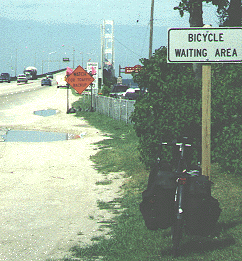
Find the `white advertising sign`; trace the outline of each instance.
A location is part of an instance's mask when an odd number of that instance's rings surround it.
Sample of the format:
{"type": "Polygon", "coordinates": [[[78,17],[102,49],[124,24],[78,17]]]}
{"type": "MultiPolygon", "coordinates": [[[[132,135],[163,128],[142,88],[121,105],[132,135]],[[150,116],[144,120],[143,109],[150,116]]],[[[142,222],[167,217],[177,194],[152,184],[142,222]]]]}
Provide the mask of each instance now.
{"type": "Polygon", "coordinates": [[[172,28],[168,30],[168,44],[167,63],[186,63],[193,62],[200,63],[205,63],[242,62],[242,46],[241,42],[242,36],[242,28],[231,28],[227,27],[215,28],[207,28],[204,27],[200,28],[172,28]]]}
{"type": "Polygon", "coordinates": [[[99,76],[98,73],[99,75],[98,63],[96,62],[88,62],[87,65],[87,71],[88,73],[92,73],[93,68],[95,72],[96,73],[91,76],[95,79],[93,82],[93,87],[91,88],[96,89],[98,89],[98,80],[99,76]]]}

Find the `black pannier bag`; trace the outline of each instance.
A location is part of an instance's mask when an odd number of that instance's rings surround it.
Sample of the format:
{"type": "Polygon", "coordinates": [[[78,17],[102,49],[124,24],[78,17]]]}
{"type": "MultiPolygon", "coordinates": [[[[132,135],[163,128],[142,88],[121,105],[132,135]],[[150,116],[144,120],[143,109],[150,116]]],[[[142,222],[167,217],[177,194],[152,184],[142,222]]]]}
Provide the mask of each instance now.
{"type": "Polygon", "coordinates": [[[221,211],[218,200],[211,196],[211,186],[213,183],[209,180],[207,176],[202,175],[198,176],[190,176],[188,179],[188,185],[187,187],[188,191],[186,201],[186,205],[184,209],[185,218],[186,222],[185,227],[186,232],[191,235],[207,236],[211,234],[215,231],[217,222],[220,215],[221,211]]]}
{"type": "Polygon", "coordinates": [[[207,197],[211,196],[211,185],[213,184],[208,178],[208,176],[201,175],[195,176],[197,175],[191,176],[193,175],[189,175],[188,182],[188,194],[192,195],[190,196],[194,195],[198,196],[198,195],[202,196],[207,197]]]}
{"type": "Polygon", "coordinates": [[[160,169],[156,166],[150,173],[147,190],[142,193],[142,197],[143,201],[140,204],[140,210],[144,219],[146,227],[151,230],[156,230],[160,228],[164,229],[170,227],[174,221],[175,216],[174,211],[174,199],[176,184],[176,178],[175,173],[169,171],[165,171],[160,169]]]}
{"type": "Polygon", "coordinates": [[[213,196],[204,197],[200,195],[188,195],[186,202],[186,207],[184,208],[185,220],[185,230],[188,234],[192,235],[207,236],[213,234],[216,228],[216,224],[220,215],[221,211],[218,200],[212,197],[213,196]]]}

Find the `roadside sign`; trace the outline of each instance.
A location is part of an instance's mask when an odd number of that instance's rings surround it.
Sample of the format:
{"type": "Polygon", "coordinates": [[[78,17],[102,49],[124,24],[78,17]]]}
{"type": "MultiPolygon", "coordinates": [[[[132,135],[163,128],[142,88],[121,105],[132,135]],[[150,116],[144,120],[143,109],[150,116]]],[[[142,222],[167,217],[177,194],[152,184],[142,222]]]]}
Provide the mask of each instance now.
{"type": "Polygon", "coordinates": [[[93,87],[94,91],[95,89],[97,94],[98,86],[99,71],[98,68],[98,62],[88,62],[87,65],[87,72],[92,74],[92,76],[94,79],[92,89],[93,87]],[[94,75],[93,72],[94,70],[95,72],[95,73],[94,75]]]}
{"type": "Polygon", "coordinates": [[[63,58],[63,62],[69,62],[70,61],[69,58],[63,58]]]}
{"type": "Polygon", "coordinates": [[[168,30],[168,46],[167,63],[209,63],[242,62],[242,46],[239,39],[242,39],[242,28],[231,28],[227,27],[215,28],[209,28],[203,27],[201,28],[172,28],[168,30]]]}
{"type": "Polygon", "coordinates": [[[87,73],[87,71],[86,71],[79,65],[72,73],[71,75],[66,78],[66,82],[69,84],[80,94],[94,81],[94,78],[87,73]]]}
{"type": "Polygon", "coordinates": [[[119,76],[117,78],[117,84],[122,84],[122,78],[123,77],[119,76]]]}
{"type": "Polygon", "coordinates": [[[125,67],[125,74],[130,74],[134,71],[134,67],[125,67]]]}
{"type": "Polygon", "coordinates": [[[134,72],[136,73],[140,71],[142,67],[141,65],[136,65],[132,67],[125,67],[125,74],[130,74],[134,72]]]}

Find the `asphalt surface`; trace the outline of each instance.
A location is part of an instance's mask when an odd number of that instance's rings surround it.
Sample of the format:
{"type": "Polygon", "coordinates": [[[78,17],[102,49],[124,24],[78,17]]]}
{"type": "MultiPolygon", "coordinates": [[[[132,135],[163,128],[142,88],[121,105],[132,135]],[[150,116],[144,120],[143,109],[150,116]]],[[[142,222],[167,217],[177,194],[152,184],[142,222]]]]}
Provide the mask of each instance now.
{"type": "MultiPolygon", "coordinates": [[[[107,135],[92,127],[82,118],[78,118],[73,114],[66,114],[66,89],[57,89],[55,85],[41,88],[39,83],[20,85],[13,83],[13,88],[6,84],[0,84],[0,130],[36,131],[58,133],[69,133],[73,139],[66,140],[38,142],[0,142],[0,231],[0,260],[16,261],[49,260],[56,260],[66,257],[71,257],[70,247],[76,246],[85,246],[92,243],[91,238],[98,236],[107,236],[108,229],[100,228],[101,221],[112,219],[112,213],[106,210],[100,210],[97,205],[97,200],[108,201],[120,196],[120,186],[123,181],[121,173],[112,173],[108,175],[103,175],[97,171],[90,157],[98,152],[98,147],[95,143],[107,137],[107,135]],[[52,109],[57,111],[56,115],[45,117],[33,114],[36,110],[52,109]],[[96,183],[105,180],[112,180],[111,185],[96,185],[96,183]]],[[[70,104],[80,98],[70,94],[70,104]]]]}

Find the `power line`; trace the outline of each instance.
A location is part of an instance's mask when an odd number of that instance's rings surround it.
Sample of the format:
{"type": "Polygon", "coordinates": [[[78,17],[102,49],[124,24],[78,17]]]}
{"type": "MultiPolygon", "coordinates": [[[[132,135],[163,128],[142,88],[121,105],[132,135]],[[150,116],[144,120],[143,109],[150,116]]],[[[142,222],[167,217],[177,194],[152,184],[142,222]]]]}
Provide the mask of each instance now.
{"type": "MultiPolygon", "coordinates": [[[[142,55],[143,54],[139,54],[135,52],[125,45],[126,44],[121,43],[121,41],[119,41],[116,37],[114,38],[115,40],[116,41],[123,46],[128,50],[134,54],[140,57],[141,59],[142,55]]],[[[107,29],[104,31],[108,32],[107,29]]]]}

